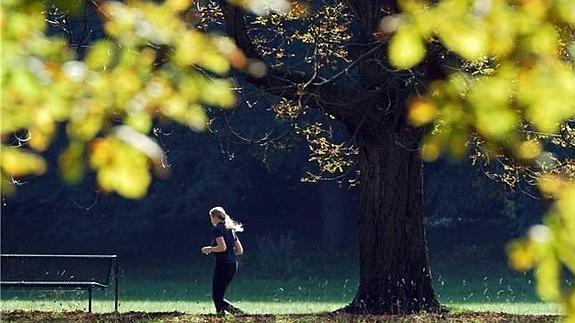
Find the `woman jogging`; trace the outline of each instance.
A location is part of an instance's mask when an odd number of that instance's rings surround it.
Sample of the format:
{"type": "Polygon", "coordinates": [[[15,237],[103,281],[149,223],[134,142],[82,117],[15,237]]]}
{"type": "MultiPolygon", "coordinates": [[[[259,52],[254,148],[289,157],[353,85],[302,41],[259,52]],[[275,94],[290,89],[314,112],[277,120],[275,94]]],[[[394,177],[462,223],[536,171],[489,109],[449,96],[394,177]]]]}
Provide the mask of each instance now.
{"type": "Polygon", "coordinates": [[[208,255],[211,253],[215,253],[215,265],[212,284],[212,296],[215,307],[218,314],[224,314],[226,311],[233,314],[244,314],[241,310],[234,306],[224,298],[225,291],[235,275],[237,268],[236,256],[243,254],[243,247],[235,232],[243,232],[243,226],[236,222],[227,214],[223,208],[218,206],[213,208],[209,211],[210,219],[213,226],[213,238],[212,245],[203,247],[201,250],[203,254],[208,255]]]}

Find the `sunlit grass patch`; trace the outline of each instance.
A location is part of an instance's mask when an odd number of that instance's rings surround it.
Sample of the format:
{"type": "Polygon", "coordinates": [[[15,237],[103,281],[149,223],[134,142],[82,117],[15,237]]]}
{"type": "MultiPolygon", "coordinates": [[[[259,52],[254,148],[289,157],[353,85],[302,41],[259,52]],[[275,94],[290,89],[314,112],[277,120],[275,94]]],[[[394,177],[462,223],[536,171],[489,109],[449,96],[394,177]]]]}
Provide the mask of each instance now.
{"type": "MultiPolygon", "coordinates": [[[[344,306],[346,302],[284,301],[253,301],[238,299],[234,303],[250,314],[297,314],[330,312],[344,306]]],[[[528,315],[557,315],[561,313],[558,305],[549,303],[509,302],[494,303],[485,302],[483,303],[453,303],[447,304],[452,313],[468,312],[491,312],[528,315]]],[[[204,298],[203,300],[121,300],[120,305],[120,312],[178,312],[192,314],[208,314],[214,312],[212,301],[204,298]]],[[[87,299],[62,299],[52,300],[45,299],[39,300],[13,299],[7,300],[3,299],[1,303],[1,311],[23,310],[30,311],[43,311],[58,312],[87,310],[87,299]]],[[[96,299],[93,303],[93,311],[97,313],[113,312],[114,305],[112,300],[96,299]]]]}
{"type": "MultiPolygon", "coordinates": [[[[534,294],[534,285],[529,275],[517,274],[498,267],[485,270],[477,263],[472,266],[461,271],[454,271],[455,266],[439,267],[434,278],[434,287],[440,303],[452,309],[454,313],[467,312],[500,312],[517,314],[550,315],[559,314],[559,306],[540,302],[534,294]]],[[[227,298],[247,312],[253,314],[297,314],[330,312],[342,307],[352,300],[357,289],[356,273],[350,273],[347,278],[330,279],[318,277],[296,278],[287,280],[273,279],[258,279],[240,272],[227,294],[227,298]]],[[[129,312],[178,312],[190,314],[206,314],[214,312],[211,296],[210,268],[194,273],[187,271],[185,267],[170,266],[165,271],[158,267],[150,271],[142,270],[126,272],[120,278],[120,311],[124,313],[129,312]]],[[[57,312],[87,310],[87,292],[38,291],[2,291],[1,311],[25,310],[30,311],[52,311],[57,312]]],[[[113,308],[113,287],[103,291],[98,290],[94,292],[93,310],[98,313],[111,312],[113,308]]]]}
{"type": "MultiPolygon", "coordinates": [[[[302,301],[280,302],[264,302],[244,301],[240,300],[233,303],[248,313],[253,314],[296,314],[330,312],[342,307],[346,303],[330,302],[318,302],[302,301]]],[[[171,300],[167,301],[155,300],[125,300],[120,303],[120,312],[178,312],[192,314],[204,314],[215,313],[213,303],[209,300],[196,301],[190,300],[171,300]]],[[[43,300],[2,300],[1,311],[12,311],[16,310],[35,311],[60,312],[87,310],[87,300],[61,300],[57,301],[43,300]]],[[[96,300],[93,304],[93,312],[98,313],[104,313],[113,311],[114,307],[113,301],[105,300],[96,300]]]]}
{"type": "Polygon", "coordinates": [[[455,303],[448,306],[456,311],[492,312],[500,312],[512,314],[533,315],[561,315],[561,310],[560,305],[556,304],[539,302],[527,303],[529,302],[517,302],[489,303],[455,303]]]}

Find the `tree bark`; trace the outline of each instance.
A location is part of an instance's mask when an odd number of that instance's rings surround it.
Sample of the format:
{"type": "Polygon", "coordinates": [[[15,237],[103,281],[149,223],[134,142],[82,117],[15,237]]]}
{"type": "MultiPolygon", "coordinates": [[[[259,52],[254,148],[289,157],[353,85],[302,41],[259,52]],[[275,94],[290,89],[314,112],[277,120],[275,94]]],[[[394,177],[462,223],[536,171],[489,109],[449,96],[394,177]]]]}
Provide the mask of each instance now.
{"type": "Polygon", "coordinates": [[[357,138],[360,151],[360,176],[361,184],[359,230],[360,235],[359,254],[360,267],[358,292],[352,302],[342,311],[359,314],[406,314],[427,311],[435,312],[441,309],[432,287],[423,222],[422,173],[422,164],[417,147],[420,135],[417,130],[405,125],[398,131],[385,134],[375,139],[372,132],[367,136],[360,133],[357,138]],[[412,144],[406,144],[407,139],[412,144]]]}

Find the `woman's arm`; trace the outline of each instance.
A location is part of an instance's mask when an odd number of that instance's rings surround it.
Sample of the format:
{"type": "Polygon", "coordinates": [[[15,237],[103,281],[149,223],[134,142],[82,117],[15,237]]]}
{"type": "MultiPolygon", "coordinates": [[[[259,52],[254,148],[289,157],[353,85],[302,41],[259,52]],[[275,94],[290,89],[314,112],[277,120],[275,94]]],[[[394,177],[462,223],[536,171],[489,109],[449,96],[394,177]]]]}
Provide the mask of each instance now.
{"type": "Polygon", "coordinates": [[[202,248],[202,253],[206,254],[207,255],[212,252],[225,252],[227,249],[227,247],[224,239],[223,236],[220,236],[215,239],[217,246],[206,246],[202,248]]]}
{"type": "Polygon", "coordinates": [[[234,245],[234,251],[235,255],[240,256],[238,255],[243,255],[244,251],[243,247],[239,239],[240,238],[237,238],[234,245]]]}

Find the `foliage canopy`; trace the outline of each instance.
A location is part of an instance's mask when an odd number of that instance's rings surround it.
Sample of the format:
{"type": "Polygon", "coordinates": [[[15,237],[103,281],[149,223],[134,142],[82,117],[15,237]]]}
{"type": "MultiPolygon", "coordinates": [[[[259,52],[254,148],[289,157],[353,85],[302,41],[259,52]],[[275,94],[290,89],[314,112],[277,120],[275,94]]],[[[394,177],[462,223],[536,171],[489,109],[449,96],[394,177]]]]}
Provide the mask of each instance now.
{"type": "Polygon", "coordinates": [[[232,107],[235,103],[232,82],[226,75],[231,65],[241,68],[243,55],[226,37],[205,34],[190,26],[182,17],[190,5],[190,1],[170,0],[160,4],[142,1],[106,2],[97,7],[104,21],[107,38],[92,43],[82,61],[64,38],[46,35],[47,22],[42,13],[51,8],[38,1],[10,1],[3,2],[2,22],[2,81],[3,87],[2,110],[2,193],[11,193],[16,178],[44,173],[47,164],[38,153],[47,149],[57,132],[59,124],[65,124],[69,143],[60,156],[59,163],[63,178],[72,183],[80,180],[88,167],[96,172],[98,185],[105,191],[113,191],[127,198],[143,198],[151,181],[150,167],[160,171],[164,153],[148,135],[156,121],[171,120],[184,124],[195,130],[205,130],[208,119],[203,106],[232,107]]]}

